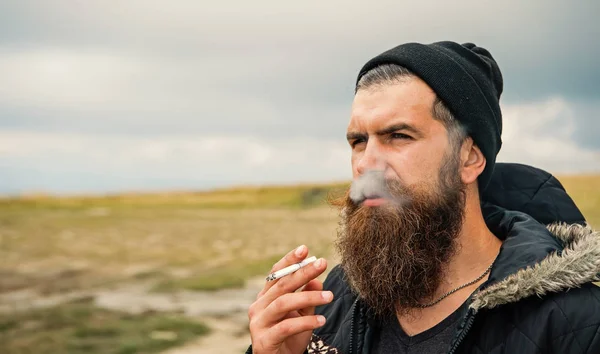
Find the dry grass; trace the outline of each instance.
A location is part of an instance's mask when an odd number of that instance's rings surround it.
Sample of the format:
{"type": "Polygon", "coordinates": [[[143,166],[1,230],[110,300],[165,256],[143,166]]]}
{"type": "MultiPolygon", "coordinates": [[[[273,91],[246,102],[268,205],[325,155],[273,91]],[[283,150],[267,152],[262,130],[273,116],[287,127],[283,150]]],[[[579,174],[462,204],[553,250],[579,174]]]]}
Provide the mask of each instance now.
{"type": "MultiPolygon", "coordinates": [[[[246,277],[265,273],[272,262],[303,242],[318,256],[332,256],[331,242],[335,236],[337,213],[322,202],[328,193],[339,193],[348,184],[340,183],[325,186],[310,185],[286,187],[242,188],[196,193],[129,194],[100,197],[82,197],[56,198],[42,196],[18,199],[5,199],[0,202],[0,269],[4,274],[0,289],[19,287],[19,278],[24,284],[41,283],[55,284],[58,289],[90,286],[102,280],[133,276],[154,275],[162,279],[159,289],[168,289],[181,286],[194,289],[213,289],[225,286],[240,286],[246,277]]],[[[600,176],[562,176],[560,180],[592,225],[600,225],[600,176]]],[[[52,292],[54,287],[46,285],[46,292],[52,292]]]]}
{"type": "Polygon", "coordinates": [[[558,178],[584,215],[587,221],[595,228],[600,228],[600,176],[596,175],[583,175],[581,176],[558,176],[558,178]]]}
{"type": "MultiPolygon", "coordinates": [[[[327,255],[335,230],[335,213],[330,209],[325,207],[302,210],[294,209],[265,209],[239,210],[229,209],[139,208],[113,211],[109,209],[99,215],[84,209],[39,209],[29,212],[25,209],[3,213],[0,217],[2,244],[0,255],[3,271],[14,274],[11,278],[28,278],[28,285],[33,280],[54,279],[67,269],[82,276],[78,278],[82,286],[96,281],[131,276],[141,273],[159,272],[165,275],[189,274],[201,282],[212,282],[207,288],[219,287],[218,281],[231,286],[238,285],[248,276],[266,273],[273,262],[298,244],[305,243],[317,255],[327,255]]],[[[18,286],[18,280],[3,285],[0,281],[0,288],[18,286]]],[[[189,288],[200,289],[200,285],[187,282],[189,288]]]]}

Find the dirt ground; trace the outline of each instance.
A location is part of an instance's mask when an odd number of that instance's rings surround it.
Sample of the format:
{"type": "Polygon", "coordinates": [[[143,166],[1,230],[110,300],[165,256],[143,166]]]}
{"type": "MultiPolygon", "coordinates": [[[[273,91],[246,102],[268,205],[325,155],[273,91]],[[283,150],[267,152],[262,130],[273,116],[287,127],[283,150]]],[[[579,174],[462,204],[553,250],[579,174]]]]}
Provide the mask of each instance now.
{"type": "MultiPolygon", "coordinates": [[[[210,327],[211,332],[180,347],[163,351],[167,354],[243,353],[250,343],[247,310],[264,284],[264,276],[249,279],[244,288],[204,292],[183,290],[170,293],[155,293],[151,291],[153,280],[125,282],[104,288],[71,291],[59,294],[44,296],[31,289],[21,289],[0,293],[0,315],[7,315],[15,312],[57,306],[65,302],[88,298],[93,298],[94,305],[99,308],[135,314],[151,311],[159,312],[176,312],[199,321],[210,327]]],[[[326,273],[318,278],[324,280],[326,273]]]]}

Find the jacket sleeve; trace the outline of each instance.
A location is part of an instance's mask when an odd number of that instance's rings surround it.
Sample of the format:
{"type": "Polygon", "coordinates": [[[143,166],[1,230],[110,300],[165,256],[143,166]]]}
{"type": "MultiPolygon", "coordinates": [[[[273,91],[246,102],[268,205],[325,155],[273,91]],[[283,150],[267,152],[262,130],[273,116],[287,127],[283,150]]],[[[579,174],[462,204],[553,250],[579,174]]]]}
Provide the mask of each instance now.
{"type": "Polygon", "coordinates": [[[551,353],[571,353],[594,354],[600,353],[600,323],[589,327],[577,329],[567,334],[554,339],[553,344],[551,347],[551,353]]]}
{"type": "Polygon", "coordinates": [[[594,335],[587,349],[586,354],[600,353],[600,326],[595,326],[594,335]]]}
{"type": "Polygon", "coordinates": [[[572,353],[595,354],[600,353],[600,288],[597,284],[591,283],[584,286],[579,293],[583,295],[573,301],[565,301],[561,303],[557,303],[564,321],[556,321],[556,325],[563,326],[564,334],[557,336],[553,338],[550,347],[551,353],[572,353]]]}

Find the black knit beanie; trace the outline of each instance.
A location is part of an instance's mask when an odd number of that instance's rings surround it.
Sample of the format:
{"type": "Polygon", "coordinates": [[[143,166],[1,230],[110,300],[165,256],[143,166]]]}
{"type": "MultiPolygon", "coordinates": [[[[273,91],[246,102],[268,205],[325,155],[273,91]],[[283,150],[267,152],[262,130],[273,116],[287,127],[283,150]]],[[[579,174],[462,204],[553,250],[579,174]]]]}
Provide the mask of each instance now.
{"type": "Polygon", "coordinates": [[[469,136],[473,138],[474,142],[481,150],[486,159],[486,167],[478,179],[480,191],[483,191],[488,184],[494,167],[496,156],[501,147],[502,118],[499,101],[503,88],[503,79],[497,63],[488,51],[471,43],[460,44],[446,41],[429,44],[411,43],[403,44],[384,52],[367,62],[361,69],[356,82],[368,71],[383,64],[398,64],[408,69],[427,83],[466,129],[469,136]]]}

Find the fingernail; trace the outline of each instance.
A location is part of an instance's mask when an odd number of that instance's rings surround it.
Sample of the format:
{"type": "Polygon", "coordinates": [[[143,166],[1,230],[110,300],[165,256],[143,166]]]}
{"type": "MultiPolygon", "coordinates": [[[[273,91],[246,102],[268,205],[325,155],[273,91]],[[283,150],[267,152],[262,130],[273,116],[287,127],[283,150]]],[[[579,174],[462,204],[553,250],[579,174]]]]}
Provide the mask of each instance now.
{"type": "Polygon", "coordinates": [[[333,297],[333,296],[332,292],[328,291],[323,291],[322,294],[321,293],[323,299],[327,301],[331,301],[333,297]]]}
{"type": "Polygon", "coordinates": [[[301,257],[304,252],[306,248],[306,246],[302,245],[300,246],[296,249],[295,254],[297,257],[301,257]]]}
{"type": "Polygon", "coordinates": [[[322,259],[321,258],[319,259],[316,261],[315,261],[314,265],[316,268],[320,268],[320,267],[322,263],[322,259]]]}
{"type": "Polygon", "coordinates": [[[321,325],[323,325],[324,324],[326,320],[324,316],[319,315],[318,317],[317,315],[317,322],[321,325]]]}

